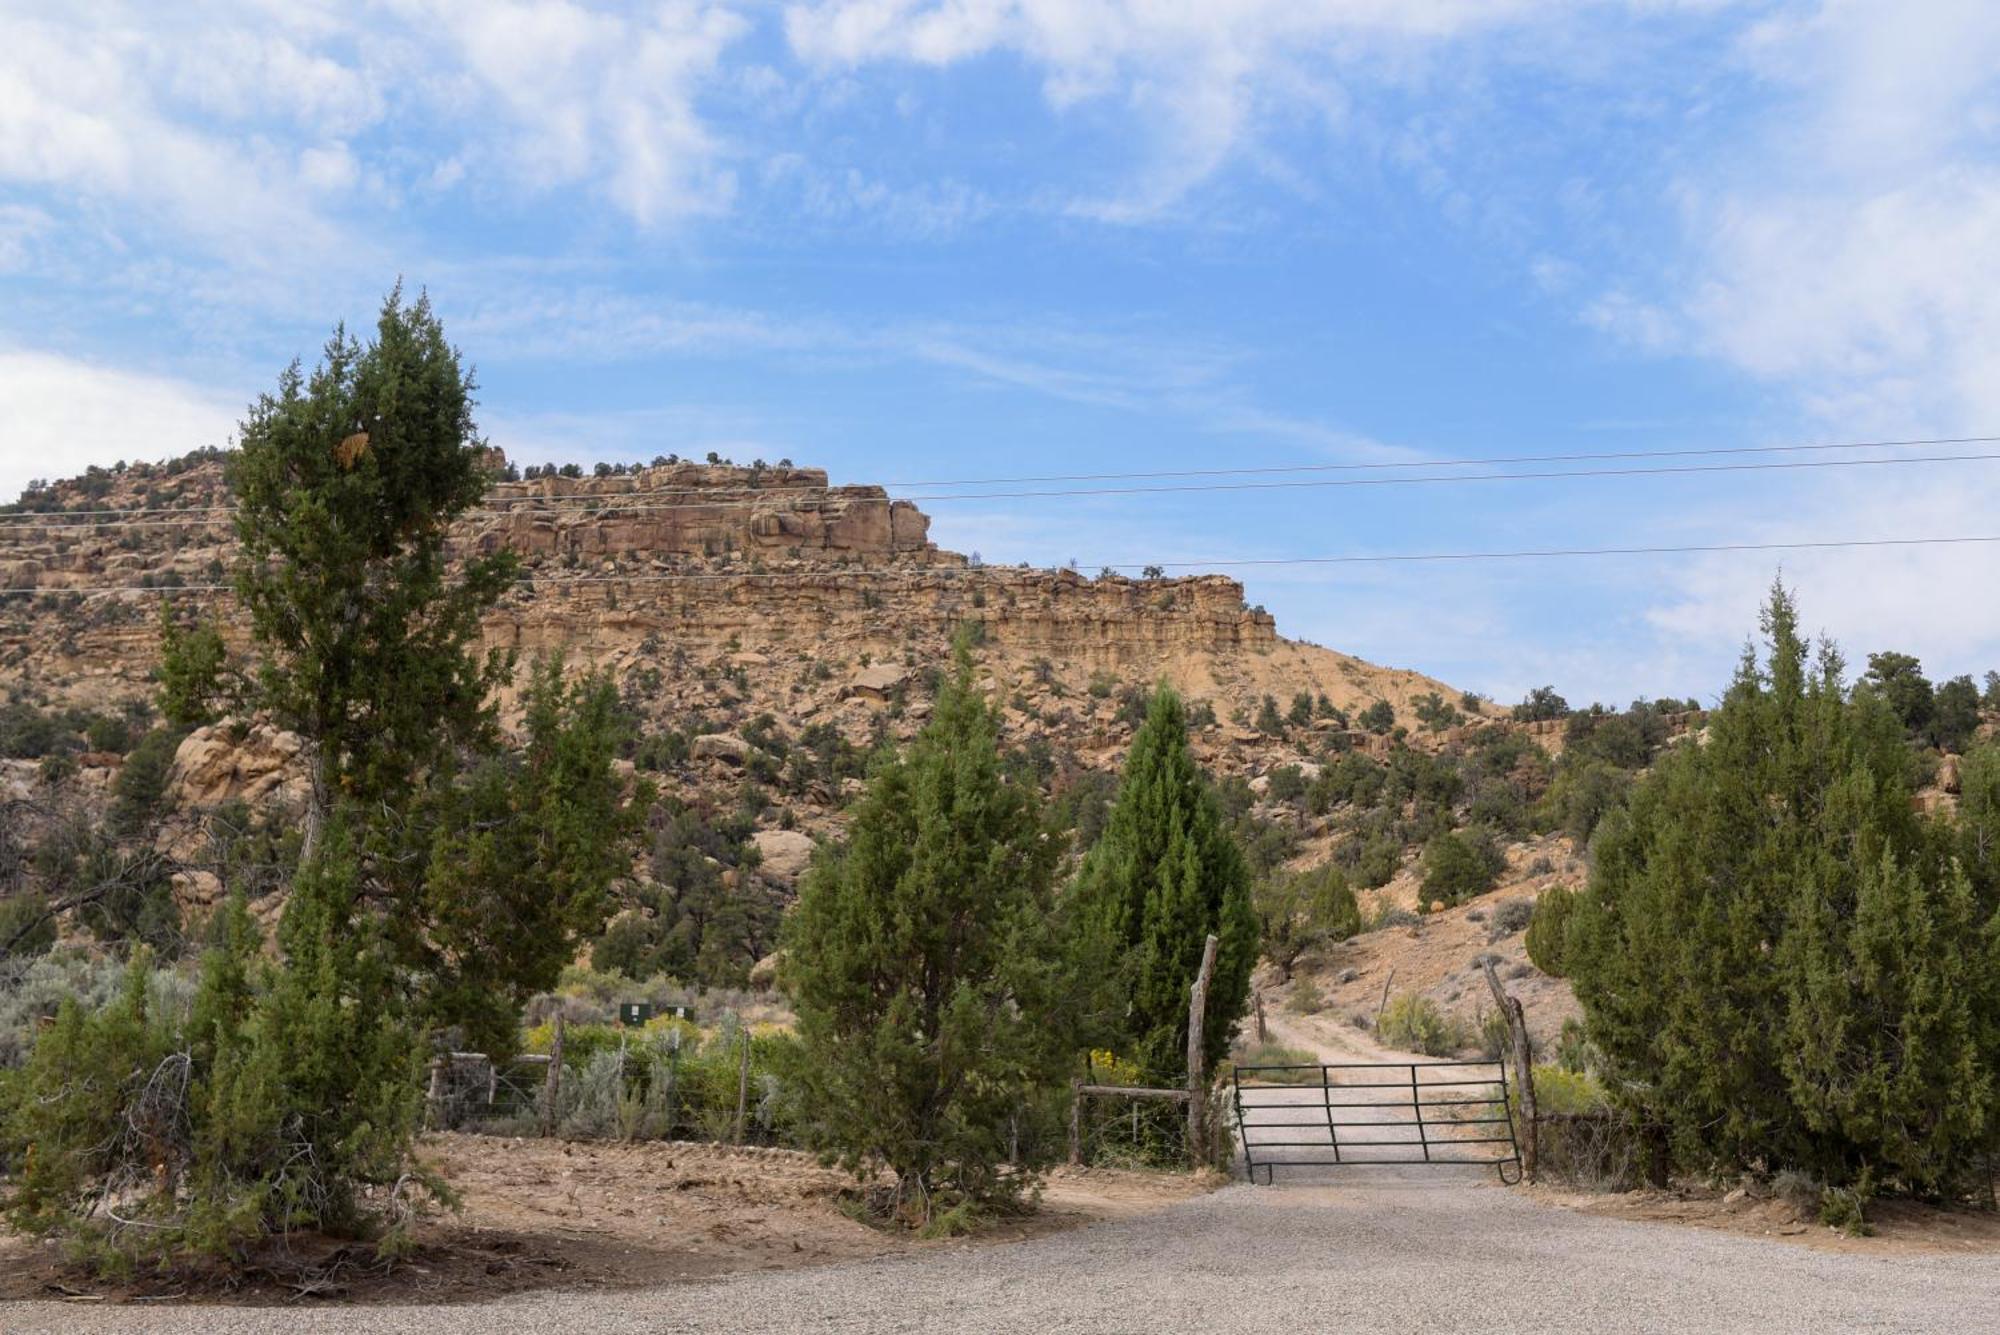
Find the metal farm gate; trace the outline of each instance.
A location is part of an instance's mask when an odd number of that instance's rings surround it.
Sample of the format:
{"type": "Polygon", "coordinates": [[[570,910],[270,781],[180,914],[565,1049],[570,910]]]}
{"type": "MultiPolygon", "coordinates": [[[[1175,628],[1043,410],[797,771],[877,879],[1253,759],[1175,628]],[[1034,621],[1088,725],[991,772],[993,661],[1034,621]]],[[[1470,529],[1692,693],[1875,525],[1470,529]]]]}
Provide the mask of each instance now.
{"type": "Polygon", "coordinates": [[[1507,1102],[1505,1060],[1237,1066],[1233,1074],[1233,1105],[1251,1182],[1262,1167],[1268,1185],[1277,1166],[1326,1167],[1368,1164],[1492,1166],[1509,1186],[1521,1179],[1522,1160],[1507,1102]]]}

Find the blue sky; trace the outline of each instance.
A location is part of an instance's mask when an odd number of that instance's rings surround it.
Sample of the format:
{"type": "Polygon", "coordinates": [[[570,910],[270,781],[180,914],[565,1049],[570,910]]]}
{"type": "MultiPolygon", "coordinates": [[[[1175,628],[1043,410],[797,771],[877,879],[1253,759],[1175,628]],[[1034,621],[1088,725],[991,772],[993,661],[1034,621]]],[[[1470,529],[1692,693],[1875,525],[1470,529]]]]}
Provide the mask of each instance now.
{"type": "MultiPolygon", "coordinates": [[[[200,6],[0,1],[0,485],[224,441],[243,405],[342,317],[362,323],[396,275],[428,287],[480,375],[487,432],[521,462],[705,453],[792,458],[854,481],[1408,460],[2000,433],[2000,7],[1946,0],[1894,5],[1666,0],[821,0],[802,4],[219,0],[200,6]]],[[[1361,553],[1897,537],[1996,532],[1994,463],[1925,467],[928,504],[940,542],[997,561],[1131,563],[1361,553]]],[[[1508,698],[1548,681],[1576,700],[1717,691],[1779,561],[1748,554],[1253,570],[1245,581],[1289,633],[1508,698]]],[[[1788,554],[1808,617],[1850,651],[1903,647],[1940,675],[2000,665],[1993,547],[1788,554]]]]}

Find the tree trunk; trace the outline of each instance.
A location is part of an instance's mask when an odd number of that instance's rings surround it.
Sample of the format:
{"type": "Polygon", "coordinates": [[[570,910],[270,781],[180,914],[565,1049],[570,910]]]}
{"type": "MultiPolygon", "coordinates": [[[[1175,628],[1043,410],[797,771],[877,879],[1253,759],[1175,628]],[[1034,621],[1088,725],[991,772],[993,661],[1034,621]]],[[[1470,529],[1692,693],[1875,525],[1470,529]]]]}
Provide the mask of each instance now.
{"type": "Polygon", "coordinates": [[[312,863],[321,841],[329,803],[324,758],[317,743],[308,740],[306,748],[309,788],[302,826],[302,839],[299,865],[303,867],[312,863]]]}

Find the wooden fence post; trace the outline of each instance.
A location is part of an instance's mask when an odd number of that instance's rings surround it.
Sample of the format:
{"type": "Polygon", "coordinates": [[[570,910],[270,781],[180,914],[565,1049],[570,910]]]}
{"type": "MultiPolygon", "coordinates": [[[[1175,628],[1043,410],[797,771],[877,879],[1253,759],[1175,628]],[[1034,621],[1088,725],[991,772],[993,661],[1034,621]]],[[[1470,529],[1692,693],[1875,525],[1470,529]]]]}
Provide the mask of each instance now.
{"type": "Polygon", "coordinates": [[[1534,1086],[1531,1045],[1522,1004],[1503,989],[1490,956],[1482,961],[1483,969],[1497,1005],[1508,1022],[1520,1099],[1522,1130],[1523,1177],[1530,1183],[1535,1182],[1538,1168],[1538,1109],[1534,1086]]]}
{"type": "Polygon", "coordinates": [[[1261,1044],[1268,1043],[1269,1039],[1264,1001],[1261,989],[1257,989],[1253,991],[1257,1040],[1261,1044]]]}
{"type": "Polygon", "coordinates": [[[1068,1161],[1071,1166],[1081,1166],[1083,1161],[1082,1152],[1081,1117],[1083,1097],[1081,1080],[1072,1078],[1072,1101],[1069,1119],[1069,1156],[1068,1161]]]}
{"type": "Polygon", "coordinates": [[[541,1129],[543,1137],[553,1136],[557,1120],[562,1076],[565,1023],[564,1014],[560,1010],[555,1014],[549,1062],[544,1084],[541,1129]]]}
{"type": "Polygon", "coordinates": [[[751,1058],[751,1037],[747,1026],[741,1029],[741,1052],[739,1068],[739,1091],[734,1126],[734,1144],[741,1145],[744,1139],[751,1058]]]}
{"type": "Polygon", "coordinates": [[[446,1094],[448,1058],[441,1055],[434,1058],[429,1068],[429,1082],[426,1101],[428,1119],[433,1130],[447,1130],[446,1119],[446,1094]]]}
{"type": "Polygon", "coordinates": [[[1207,1164],[1206,1124],[1205,1014],[1208,989],[1215,962],[1218,940],[1213,933],[1206,937],[1200,968],[1191,990],[1188,1048],[1188,1138],[1190,1155],[1196,1168],[1207,1164]]]}

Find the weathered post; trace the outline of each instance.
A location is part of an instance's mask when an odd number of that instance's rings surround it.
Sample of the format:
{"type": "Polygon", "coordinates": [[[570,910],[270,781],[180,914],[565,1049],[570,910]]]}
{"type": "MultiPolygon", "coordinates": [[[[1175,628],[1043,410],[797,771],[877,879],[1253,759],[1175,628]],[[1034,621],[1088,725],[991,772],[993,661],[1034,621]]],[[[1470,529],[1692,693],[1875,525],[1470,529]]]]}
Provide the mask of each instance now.
{"type": "Polygon", "coordinates": [[[751,1047],[751,1038],[747,1025],[741,1029],[741,1040],[738,1099],[734,1125],[734,1144],[743,1144],[745,1130],[750,1069],[751,1047]]]}
{"type": "Polygon", "coordinates": [[[545,1076],[541,1122],[541,1132],[544,1137],[553,1136],[558,1115],[562,1075],[565,1021],[563,1014],[559,1009],[555,1015],[548,1067],[545,1076]]]}
{"type": "Polygon", "coordinates": [[[1482,961],[1484,972],[1497,1005],[1508,1021],[1517,1085],[1520,1095],[1522,1130],[1523,1177],[1530,1183],[1535,1182],[1538,1165],[1538,1111],[1534,1087],[1531,1045],[1521,1002],[1504,991],[1490,956],[1482,961]]]}
{"type": "Polygon", "coordinates": [[[1072,1100],[1069,1119],[1069,1156],[1068,1161],[1071,1166],[1082,1166],[1082,1150],[1081,1121],[1083,1099],[1081,1079],[1072,1078],[1072,1100]]]}
{"type": "Polygon", "coordinates": [[[1206,936],[1200,968],[1191,990],[1188,1048],[1188,1138],[1190,1155],[1196,1167],[1207,1163],[1206,1126],[1205,1015],[1207,995],[1219,941],[1213,933],[1206,936]]]}
{"type": "Polygon", "coordinates": [[[449,1129],[446,1125],[446,1095],[448,1059],[445,1055],[438,1055],[430,1064],[426,1106],[427,1117],[431,1128],[435,1130],[449,1129]]]}
{"type": "Polygon", "coordinates": [[[1261,989],[1254,989],[1253,994],[1257,1041],[1261,1044],[1268,1043],[1269,1039],[1264,1001],[1261,989]]]}

